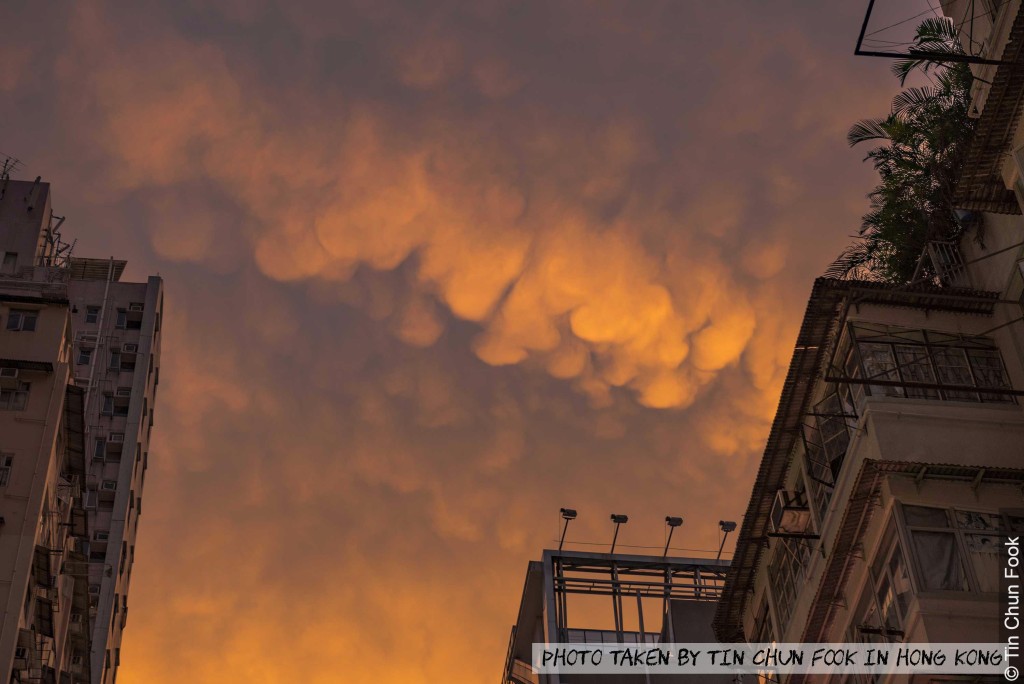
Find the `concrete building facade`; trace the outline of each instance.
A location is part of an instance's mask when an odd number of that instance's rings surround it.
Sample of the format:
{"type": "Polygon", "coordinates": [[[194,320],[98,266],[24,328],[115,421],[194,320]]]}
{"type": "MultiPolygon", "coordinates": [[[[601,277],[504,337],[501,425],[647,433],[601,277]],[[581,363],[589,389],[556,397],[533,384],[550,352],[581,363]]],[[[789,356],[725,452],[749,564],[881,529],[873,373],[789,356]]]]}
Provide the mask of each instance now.
{"type": "MultiPolygon", "coordinates": [[[[773,642],[999,642],[999,553],[1006,535],[1024,530],[1024,414],[1020,405],[1024,376],[1020,352],[1020,305],[1001,293],[927,284],[901,288],[863,282],[819,279],[815,284],[773,426],[752,493],[715,620],[715,632],[721,641],[773,642]]],[[[852,674],[828,681],[862,681],[852,674]]],[[[956,680],[921,678],[922,682],[956,680]]]]}
{"type": "MultiPolygon", "coordinates": [[[[980,118],[955,199],[967,232],[958,243],[934,242],[924,249],[916,282],[899,286],[825,279],[815,281],[714,623],[719,640],[758,642],[1000,642],[999,582],[1003,541],[1024,531],[1024,242],[1021,107],[1024,96],[1024,71],[1004,65],[977,64],[971,115],[980,118]]],[[[967,52],[984,58],[1024,64],[1024,18],[1019,0],[990,2],[942,2],[943,10],[956,22],[967,52]]],[[[898,681],[892,678],[839,674],[807,680],[837,682],[898,681]]],[[[913,682],[980,681],[976,678],[924,675],[909,678],[913,682]]],[[[804,681],[797,674],[780,681],[804,681]]]]}
{"type": "Polygon", "coordinates": [[[61,218],[52,215],[49,184],[0,179],[0,404],[0,590],[6,606],[0,630],[0,670],[10,682],[114,683],[120,659],[120,643],[127,619],[128,596],[159,376],[160,330],[163,306],[162,280],[153,276],[145,283],[120,282],[125,261],[79,258],[60,237],[61,218]],[[6,531],[21,530],[17,538],[6,531]]]}

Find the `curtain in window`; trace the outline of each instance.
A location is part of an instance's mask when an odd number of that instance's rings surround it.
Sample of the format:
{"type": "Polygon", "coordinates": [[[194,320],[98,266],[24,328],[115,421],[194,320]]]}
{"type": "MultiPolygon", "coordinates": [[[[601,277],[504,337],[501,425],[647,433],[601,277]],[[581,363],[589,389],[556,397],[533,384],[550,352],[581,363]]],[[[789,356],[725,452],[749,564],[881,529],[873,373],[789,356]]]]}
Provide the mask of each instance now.
{"type": "Polygon", "coordinates": [[[945,590],[963,591],[967,589],[964,571],[957,552],[955,536],[950,532],[915,531],[912,534],[915,549],[919,562],[922,582],[926,591],[945,590]]]}

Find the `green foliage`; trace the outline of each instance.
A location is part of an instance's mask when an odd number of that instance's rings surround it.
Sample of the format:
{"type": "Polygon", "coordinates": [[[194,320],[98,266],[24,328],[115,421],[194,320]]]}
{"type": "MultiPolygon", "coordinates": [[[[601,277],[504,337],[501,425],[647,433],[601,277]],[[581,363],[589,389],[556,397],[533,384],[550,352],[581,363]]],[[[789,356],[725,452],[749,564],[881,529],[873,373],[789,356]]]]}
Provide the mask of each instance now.
{"type": "MultiPolygon", "coordinates": [[[[930,75],[933,86],[907,88],[893,99],[891,113],[884,119],[863,120],[853,125],[848,134],[849,145],[882,142],[866,155],[880,176],[880,183],[870,194],[870,211],[864,215],[858,238],[829,266],[826,276],[865,278],[895,283],[910,283],[925,243],[934,240],[956,240],[964,233],[952,205],[953,194],[974,129],[975,120],[968,117],[972,76],[968,65],[922,57],[897,62],[892,69],[902,86],[911,72],[918,69],[930,75]]],[[[953,23],[947,19],[930,18],[919,26],[911,53],[919,52],[963,54],[953,23]]]]}

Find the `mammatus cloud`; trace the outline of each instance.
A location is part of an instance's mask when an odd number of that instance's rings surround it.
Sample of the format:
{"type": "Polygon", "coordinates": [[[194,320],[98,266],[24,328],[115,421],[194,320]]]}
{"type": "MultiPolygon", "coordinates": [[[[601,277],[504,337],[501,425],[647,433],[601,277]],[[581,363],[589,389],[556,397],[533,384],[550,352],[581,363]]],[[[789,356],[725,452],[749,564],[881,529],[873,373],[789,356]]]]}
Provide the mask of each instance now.
{"type": "MultiPolygon", "coordinates": [[[[123,53],[112,30],[88,10],[80,10],[83,29],[78,53],[65,66],[88,61],[86,85],[98,107],[97,138],[104,153],[118,160],[118,174],[126,188],[174,186],[199,176],[245,210],[250,226],[238,239],[249,243],[261,272],[274,279],[346,282],[360,265],[387,271],[414,257],[417,262],[410,284],[421,295],[396,317],[396,332],[413,344],[426,344],[439,336],[440,320],[427,303],[435,298],[453,315],[483,327],[472,347],[480,359],[495,366],[537,359],[556,377],[570,379],[597,404],[607,404],[610,388],[629,387],[644,406],[687,407],[715,372],[740,360],[762,313],[751,309],[742,290],[746,274],[717,242],[742,229],[727,198],[684,219],[665,211],[672,189],[656,177],[642,184],[638,177],[654,167],[671,170],[681,162],[664,157],[643,119],[578,121],[552,110],[542,122],[528,119],[530,104],[492,110],[487,118],[452,119],[450,108],[425,106],[413,119],[386,103],[341,95],[337,109],[310,101],[314,94],[297,91],[284,101],[242,81],[220,49],[163,32],[123,53]],[[667,270],[667,262],[688,262],[693,252],[703,253],[697,274],[667,270]],[[653,235],[666,237],[667,252],[644,244],[653,235]]],[[[152,200],[155,212],[176,222],[173,230],[159,217],[149,228],[155,251],[169,260],[202,261],[213,251],[218,217],[180,190],[166,190],[152,200]]],[[[493,73],[496,68],[462,53],[452,40],[425,40],[397,61],[395,79],[421,92],[443,87],[448,72],[493,73]]],[[[746,270],[756,277],[781,269],[783,247],[769,244],[745,252],[746,270]]],[[[504,80],[516,80],[505,66],[504,80]]]]}
{"type": "Polygon", "coordinates": [[[498,674],[526,563],[557,535],[557,507],[576,506],[575,542],[606,543],[609,511],[630,513],[625,544],[659,547],[664,514],[687,516],[684,548],[717,548],[716,520],[739,517],[783,377],[810,280],[856,227],[871,177],[842,142],[847,122],[885,110],[890,95],[883,69],[858,68],[825,37],[846,29],[851,17],[784,3],[770,16],[745,8],[653,2],[641,8],[614,3],[524,5],[495,0],[465,7],[397,2],[191,4],[119,6],[98,1],[14,15],[19,37],[0,46],[0,110],[26,148],[16,151],[49,180],[85,255],[112,253],[129,257],[132,279],[159,270],[168,284],[165,355],[120,681],[156,683],[493,680],[498,674]]]}

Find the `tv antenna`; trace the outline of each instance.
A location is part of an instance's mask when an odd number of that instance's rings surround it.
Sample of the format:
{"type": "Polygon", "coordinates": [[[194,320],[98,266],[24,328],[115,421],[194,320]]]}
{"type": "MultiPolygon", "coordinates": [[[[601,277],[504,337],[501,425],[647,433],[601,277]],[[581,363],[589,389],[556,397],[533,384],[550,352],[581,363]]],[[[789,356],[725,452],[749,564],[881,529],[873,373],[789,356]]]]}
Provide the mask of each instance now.
{"type": "Polygon", "coordinates": [[[22,162],[16,158],[0,152],[0,199],[4,198],[11,173],[23,168],[22,162]]]}

